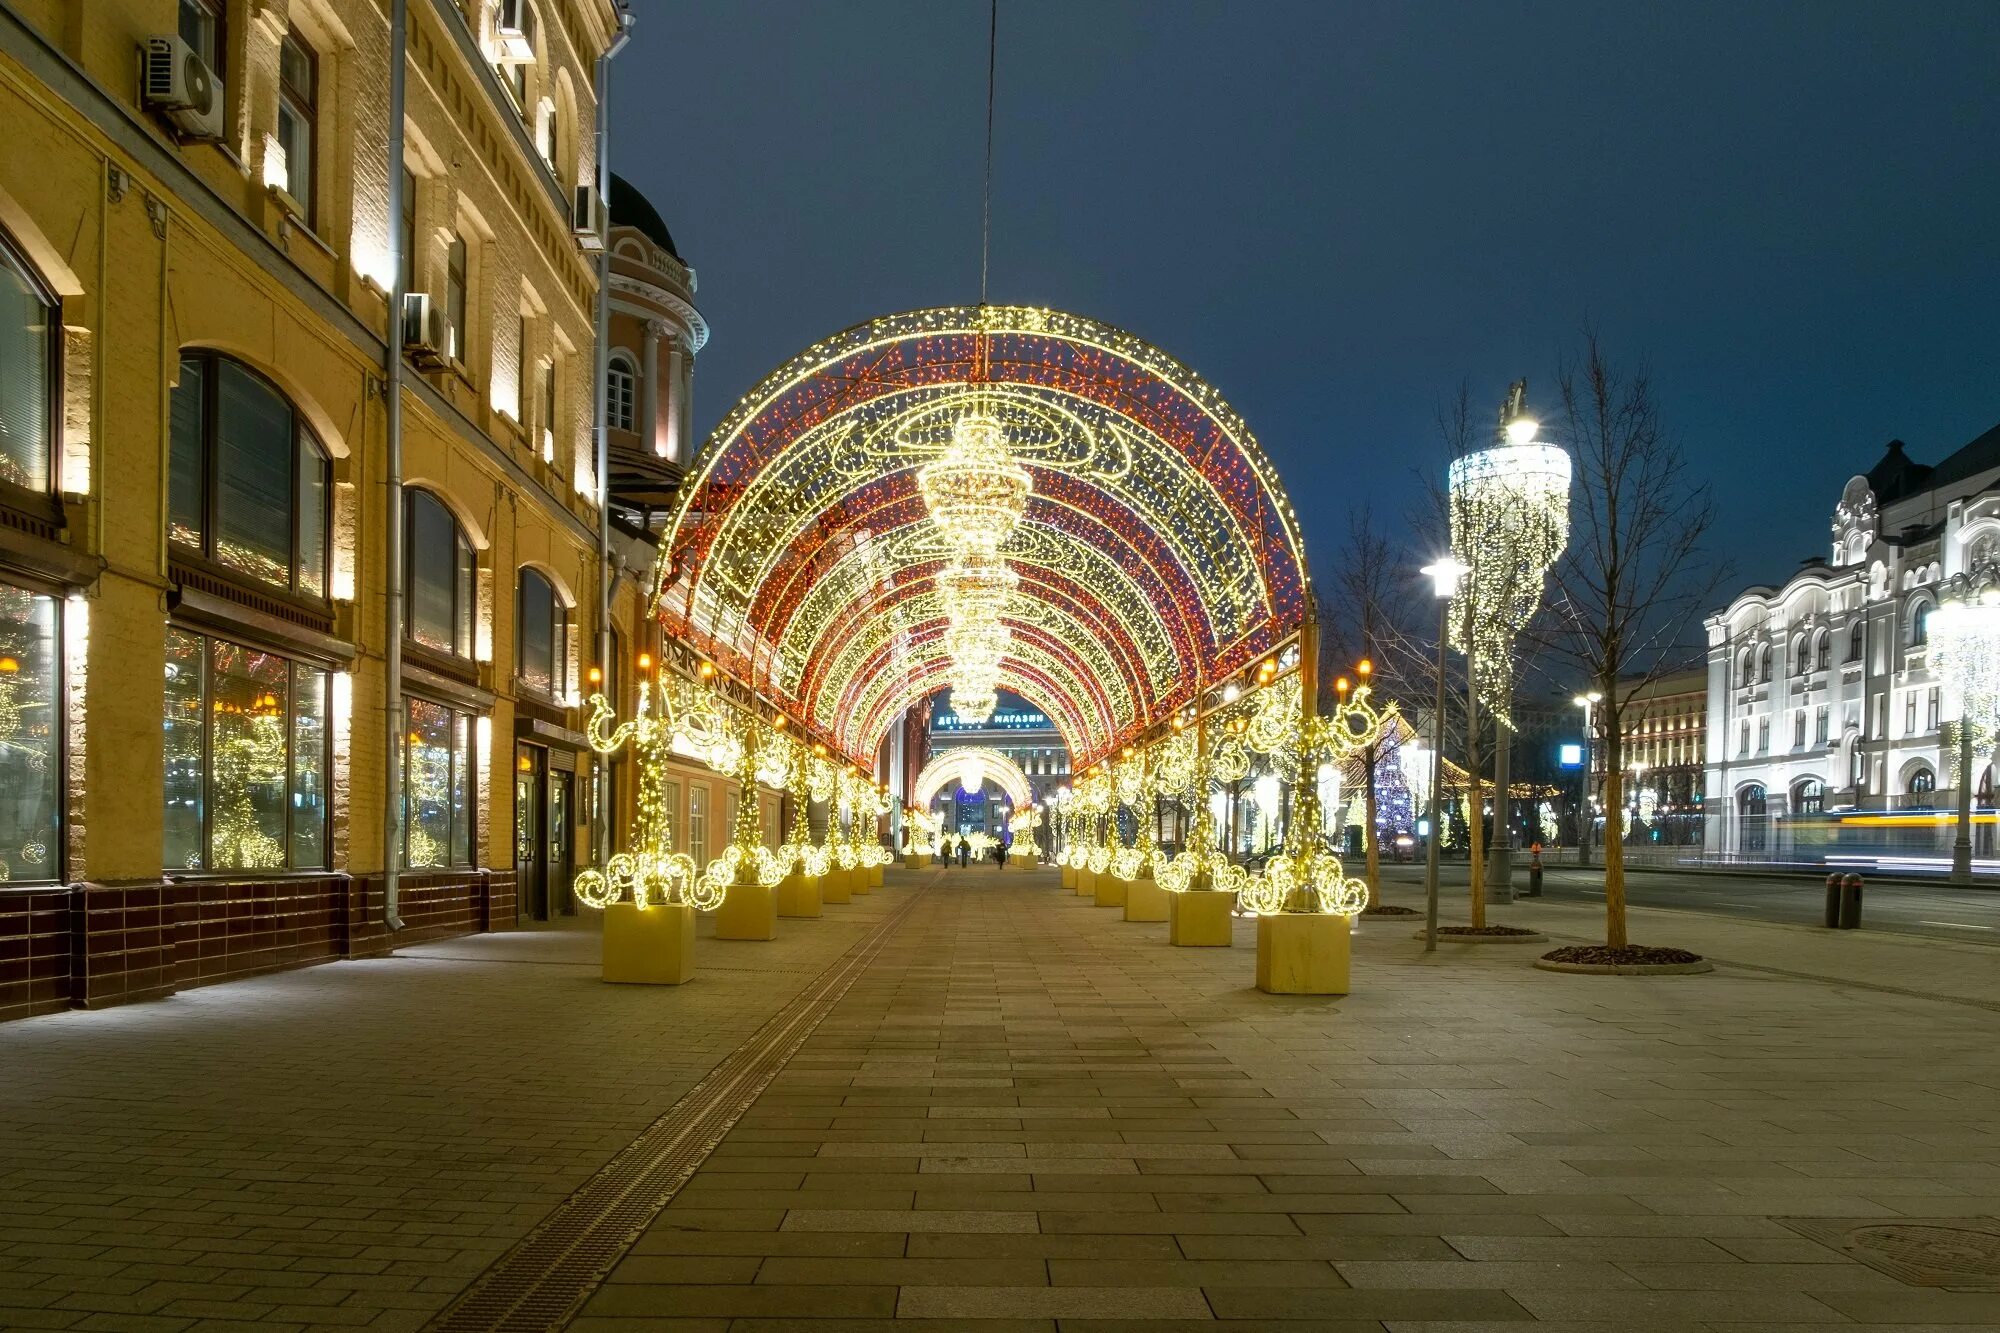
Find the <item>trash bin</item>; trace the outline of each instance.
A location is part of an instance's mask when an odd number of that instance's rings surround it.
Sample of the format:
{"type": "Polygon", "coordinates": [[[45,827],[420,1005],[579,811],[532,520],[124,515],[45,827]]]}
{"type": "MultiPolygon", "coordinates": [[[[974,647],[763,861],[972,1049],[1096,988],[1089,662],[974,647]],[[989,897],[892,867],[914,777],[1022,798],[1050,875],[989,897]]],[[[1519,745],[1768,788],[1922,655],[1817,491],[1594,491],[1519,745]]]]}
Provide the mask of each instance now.
{"type": "Polygon", "coordinates": [[[1849,873],[1842,882],[1840,898],[1839,929],[1857,929],[1860,923],[1864,882],[1859,874],[1849,873]]]}
{"type": "Polygon", "coordinates": [[[1543,865],[1541,857],[1541,845],[1537,843],[1532,845],[1526,897],[1542,897],[1543,885],[1543,865]]]}
{"type": "Polygon", "coordinates": [[[1840,908],[1842,893],[1843,875],[1837,871],[1828,875],[1825,882],[1825,899],[1824,920],[1825,928],[1836,929],[1840,927],[1840,908]]]}

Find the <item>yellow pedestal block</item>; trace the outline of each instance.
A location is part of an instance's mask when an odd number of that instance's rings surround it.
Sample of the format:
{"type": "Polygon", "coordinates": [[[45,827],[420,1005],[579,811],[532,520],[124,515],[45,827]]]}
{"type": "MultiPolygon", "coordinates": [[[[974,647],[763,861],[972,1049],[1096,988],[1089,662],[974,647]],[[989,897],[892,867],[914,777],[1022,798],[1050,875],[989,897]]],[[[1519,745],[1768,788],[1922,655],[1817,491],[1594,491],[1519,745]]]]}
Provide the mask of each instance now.
{"type": "Polygon", "coordinates": [[[1233,942],[1233,911],[1236,896],[1228,891],[1196,891],[1169,894],[1169,942],[1178,946],[1231,946],[1233,942]]]}
{"type": "Polygon", "coordinates": [[[1129,882],[1125,904],[1124,920],[1131,922],[1158,922],[1170,920],[1170,899],[1178,896],[1161,887],[1149,873],[1129,882]]]}
{"type": "Polygon", "coordinates": [[[1350,988],[1350,952],[1352,923],[1350,917],[1325,914],[1284,913],[1258,917],[1256,984],[1258,989],[1272,994],[1347,995],[1350,988]]]}
{"type": "Polygon", "coordinates": [[[850,893],[854,895],[866,895],[871,889],[867,868],[855,867],[841,873],[846,876],[850,893]]]}
{"type": "Polygon", "coordinates": [[[822,903],[839,905],[851,903],[851,887],[846,873],[836,868],[829,868],[826,874],[818,879],[822,903]]]}
{"type": "Polygon", "coordinates": [[[879,865],[870,865],[865,872],[869,887],[880,887],[883,883],[883,867],[879,865]]]}
{"type": "Polygon", "coordinates": [[[1076,871],[1075,893],[1080,897],[1094,897],[1099,876],[1088,868],[1084,867],[1076,871]]]}
{"type": "Polygon", "coordinates": [[[910,853],[904,857],[906,868],[914,870],[929,868],[932,861],[931,855],[920,853],[910,853]]]}
{"type": "Polygon", "coordinates": [[[1061,877],[1060,884],[1063,889],[1075,890],[1077,886],[1077,872],[1074,867],[1064,864],[1061,868],[1061,877]]]}
{"type": "Polygon", "coordinates": [[[822,916],[822,899],[818,880],[794,870],[782,880],[777,889],[777,912],[780,917],[813,918],[822,916]]]}
{"type": "Polygon", "coordinates": [[[775,938],[777,915],[777,892],[775,887],[738,881],[729,886],[723,903],[714,912],[717,939],[767,941],[775,938]]]}
{"type": "Polygon", "coordinates": [[[1130,882],[1109,873],[1093,876],[1093,895],[1097,906],[1123,908],[1126,904],[1130,882]]]}
{"type": "Polygon", "coordinates": [[[683,904],[656,905],[642,909],[627,900],[605,907],[602,964],[602,978],[605,982],[660,985],[677,985],[689,980],[694,970],[695,918],[693,907],[683,904]]]}

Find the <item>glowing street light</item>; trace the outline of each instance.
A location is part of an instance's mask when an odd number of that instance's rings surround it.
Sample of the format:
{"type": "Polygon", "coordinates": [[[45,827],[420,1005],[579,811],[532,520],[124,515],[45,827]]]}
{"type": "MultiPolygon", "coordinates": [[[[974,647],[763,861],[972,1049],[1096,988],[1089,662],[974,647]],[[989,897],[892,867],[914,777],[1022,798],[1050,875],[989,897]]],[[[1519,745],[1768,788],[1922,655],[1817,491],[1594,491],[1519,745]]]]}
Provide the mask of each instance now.
{"type": "Polygon", "coordinates": [[[1578,812],[1578,825],[1579,866],[1588,866],[1591,823],[1590,812],[1590,786],[1594,737],[1594,708],[1604,698],[1598,690],[1575,696],[1573,701],[1584,713],[1584,736],[1583,761],[1578,812]]]}
{"type": "Polygon", "coordinates": [[[1431,579],[1440,610],[1436,668],[1428,807],[1426,865],[1426,952],[1435,952],[1438,918],[1439,845],[1441,840],[1440,807],[1447,651],[1451,602],[1469,568],[1453,555],[1447,554],[1419,571],[1431,579]]]}

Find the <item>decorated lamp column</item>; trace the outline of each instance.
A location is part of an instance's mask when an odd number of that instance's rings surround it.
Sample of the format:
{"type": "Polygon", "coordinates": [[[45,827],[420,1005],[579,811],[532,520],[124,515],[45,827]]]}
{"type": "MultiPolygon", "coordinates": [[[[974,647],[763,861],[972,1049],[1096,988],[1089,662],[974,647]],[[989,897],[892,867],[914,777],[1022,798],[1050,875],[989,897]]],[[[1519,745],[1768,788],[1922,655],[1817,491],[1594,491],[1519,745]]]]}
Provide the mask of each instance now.
{"type": "Polygon", "coordinates": [[[2000,587],[1958,574],[1946,583],[1944,598],[1927,620],[1930,661],[1959,700],[1959,717],[1956,727],[1956,827],[1952,851],[1950,879],[1954,885],[1969,885],[1973,882],[1971,825],[1974,749],[1976,740],[1992,736],[2000,723],[2000,587]]]}
{"type": "MultiPolygon", "coordinates": [[[[1468,715],[1482,703],[1493,716],[1496,731],[1494,833],[1484,886],[1502,901],[1511,900],[1510,737],[1516,635],[1540,605],[1545,577],[1567,544],[1571,461],[1560,447],[1535,441],[1540,426],[1523,412],[1525,381],[1515,382],[1501,414],[1506,443],[1455,459],[1449,468],[1449,503],[1452,555],[1468,568],[1452,618],[1468,663],[1468,715]]],[[[1468,753],[1475,792],[1478,780],[1476,716],[1468,716],[1468,753]]],[[[1473,874],[1473,925],[1484,925],[1485,898],[1480,874],[1473,874]]],[[[1472,820],[1484,818],[1475,801],[1472,820]]]]}
{"type": "Polygon", "coordinates": [[[715,916],[717,939],[768,940],[775,938],[777,914],[776,884],[782,876],[776,859],[762,846],[758,786],[761,721],[748,711],[737,711],[734,720],[734,775],[738,786],[738,802],[730,846],[709,872],[713,877],[728,876],[724,899],[715,916]]]}
{"type": "Polygon", "coordinates": [[[823,899],[820,872],[814,868],[814,849],[809,844],[808,809],[810,798],[810,755],[806,745],[793,743],[789,747],[790,762],[787,767],[787,796],[793,813],[786,843],[781,856],[786,873],[778,888],[778,915],[786,917],[816,917],[821,915],[823,899]]]}

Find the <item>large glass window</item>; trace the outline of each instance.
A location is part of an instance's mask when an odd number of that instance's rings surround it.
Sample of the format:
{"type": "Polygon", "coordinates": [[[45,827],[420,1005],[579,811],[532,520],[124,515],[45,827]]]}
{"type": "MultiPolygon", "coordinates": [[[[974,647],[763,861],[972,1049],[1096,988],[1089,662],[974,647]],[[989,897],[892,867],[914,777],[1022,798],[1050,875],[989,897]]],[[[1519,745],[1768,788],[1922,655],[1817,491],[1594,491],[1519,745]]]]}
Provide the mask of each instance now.
{"type": "Polygon", "coordinates": [[[295,28],[285,35],[280,47],[279,78],[278,141],[285,154],[286,192],[302,207],[308,227],[315,223],[315,157],[317,134],[317,91],[318,55],[295,28]]]}
{"type": "Polygon", "coordinates": [[[329,672],[259,649],[175,629],[167,630],[164,702],[164,866],[170,870],[214,871],[323,868],[327,867],[329,672]]]}
{"type": "Polygon", "coordinates": [[[232,360],[204,352],[184,356],[172,396],[169,474],[169,537],[235,572],[313,597],[325,596],[330,466],[322,448],[286,398],[263,377],[232,360]]]}
{"type": "Polygon", "coordinates": [[[0,884],[56,880],[62,875],[60,824],[61,777],[59,603],[56,598],[0,583],[0,884]]]}
{"type": "Polygon", "coordinates": [[[520,575],[517,626],[518,675],[522,683],[549,695],[564,695],[569,687],[567,653],[569,629],[567,608],[561,603],[548,579],[537,571],[525,568],[520,575]]]}
{"type": "Polygon", "coordinates": [[[405,834],[405,864],[411,868],[472,865],[473,830],[474,716],[428,700],[413,697],[406,700],[407,724],[404,778],[405,834]]]}
{"type": "Polygon", "coordinates": [[[476,570],[475,555],[468,539],[443,503],[427,491],[408,492],[408,512],[406,585],[408,593],[408,637],[424,647],[464,659],[472,656],[476,570]]]}
{"type": "Polygon", "coordinates": [[[56,300],[0,233],[0,481],[31,490],[46,491],[50,488],[53,405],[55,400],[56,335],[60,325],[56,300]]]}

